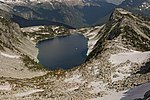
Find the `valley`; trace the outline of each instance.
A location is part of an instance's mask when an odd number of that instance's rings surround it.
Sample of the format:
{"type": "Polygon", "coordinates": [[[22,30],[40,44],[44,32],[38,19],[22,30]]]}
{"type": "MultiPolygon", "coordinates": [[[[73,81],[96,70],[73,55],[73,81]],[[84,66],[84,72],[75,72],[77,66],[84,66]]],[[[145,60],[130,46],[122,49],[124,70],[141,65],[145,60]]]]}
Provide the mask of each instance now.
{"type": "Polygon", "coordinates": [[[13,14],[12,19],[12,20],[16,22],[21,26],[29,26],[33,25],[33,26],[38,24],[39,27],[40,23],[42,25],[47,25],[49,21],[49,25],[58,25],[62,24],[73,27],[74,28],[78,28],[90,26],[94,26],[96,24],[102,24],[106,22],[107,21],[110,14],[114,9],[116,7],[115,5],[102,0],[92,2],[94,1],[90,0],[84,1],[81,0],[81,3],[77,1],[73,1],[76,3],[71,3],[72,1],[68,2],[68,0],[60,2],[56,0],[52,1],[44,1],[39,3],[36,1],[32,2],[32,1],[27,2],[26,0],[24,1],[20,0],[23,2],[6,2],[5,3],[1,2],[0,4],[2,5],[1,9],[7,11],[12,14],[13,14]],[[99,12],[94,12],[97,11],[99,12]]]}
{"type": "MultiPolygon", "coordinates": [[[[2,48],[0,56],[2,61],[0,68],[1,68],[0,87],[0,99],[3,100],[9,99],[14,100],[23,100],[21,99],[30,100],[36,99],[45,100],[64,100],[68,99],[79,100],[107,100],[110,98],[114,98],[114,100],[127,100],[122,98],[126,96],[126,92],[131,88],[147,82],[150,80],[148,71],[142,70],[146,68],[145,64],[150,61],[150,54],[149,47],[150,49],[149,25],[149,19],[145,19],[144,17],[135,15],[123,9],[119,8],[115,10],[107,23],[103,25],[89,28],[73,29],[68,29],[58,26],[52,26],[48,27],[42,26],[30,27],[24,28],[14,27],[15,23],[10,21],[8,25],[7,22],[9,21],[1,17],[1,26],[1,46],[2,48]],[[36,46],[37,41],[44,39],[67,34],[71,34],[72,32],[76,32],[82,34],[89,39],[88,42],[88,57],[85,63],[81,64],[81,65],[68,70],[61,70],[49,71],[42,68],[40,66],[37,62],[37,55],[38,49],[34,46],[36,46]],[[6,31],[5,29],[9,30],[12,29],[11,31],[6,31]],[[11,34],[8,32],[13,32],[11,34]]],[[[137,97],[135,95],[134,99],[137,97]]]]}
{"type": "MultiPolygon", "coordinates": [[[[24,2],[17,2],[13,3],[11,0],[7,2],[0,2],[0,75],[0,100],[73,100],[136,100],[134,99],[146,100],[149,98],[150,70],[150,29],[149,6],[148,8],[149,0],[143,0],[147,6],[142,6],[143,2],[127,0],[118,6],[122,8],[115,8],[117,5],[109,4],[104,0],[97,1],[97,0],[92,1],[88,0],[84,2],[79,0],[72,2],[66,3],[66,0],[62,2],[58,1],[38,2],[37,1],[31,2],[24,0],[24,2]],[[40,59],[38,57],[40,50],[38,43],[45,43],[40,41],[51,42],[42,48],[46,48],[52,42],[56,48],[52,47],[54,52],[50,52],[50,57],[61,52],[56,52],[63,42],[68,43],[75,43],[77,40],[77,44],[72,45],[73,51],[79,48],[82,49],[82,43],[85,47],[84,56],[86,56],[82,62],[76,66],[71,66],[74,68],[47,69],[42,65],[40,63],[40,59]],[[57,48],[55,43],[60,43],[57,48]],[[95,9],[101,12],[94,12],[95,9]],[[104,13],[99,9],[102,9],[105,13],[104,13]],[[81,37],[75,38],[79,35],[81,37]],[[49,41],[50,39],[55,41],[49,41]],[[81,36],[84,40],[82,41],[81,36]],[[143,8],[136,9],[140,7],[143,8]],[[146,8],[146,10],[142,10],[146,8]]],[[[59,50],[66,51],[66,55],[69,48],[65,43],[64,48],[59,50]]],[[[70,57],[75,61],[77,61],[74,56],[70,57]]],[[[43,49],[42,53],[48,54],[43,49]]],[[[51,58],[42,59],[44,61],[51,58]]],[[[72,50],[71,53],[75,54],[72,50]]],[[[53,50],[51,49],[47,51],[53,50]]],[[[69,63],[69,61],[65,63],[69,63]]]]}

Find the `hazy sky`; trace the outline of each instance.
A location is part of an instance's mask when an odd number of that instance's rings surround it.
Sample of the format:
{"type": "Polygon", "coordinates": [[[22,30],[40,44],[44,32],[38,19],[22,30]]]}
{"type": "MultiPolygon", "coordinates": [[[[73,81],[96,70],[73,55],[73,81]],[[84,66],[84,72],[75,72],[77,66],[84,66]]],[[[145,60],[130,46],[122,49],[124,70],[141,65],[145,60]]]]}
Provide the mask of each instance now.
{"type": "Polygon", "coordinates": [[[123,1],[125,0],[105,0],[111,3],[118,4],[119,4],[123,1]]]}

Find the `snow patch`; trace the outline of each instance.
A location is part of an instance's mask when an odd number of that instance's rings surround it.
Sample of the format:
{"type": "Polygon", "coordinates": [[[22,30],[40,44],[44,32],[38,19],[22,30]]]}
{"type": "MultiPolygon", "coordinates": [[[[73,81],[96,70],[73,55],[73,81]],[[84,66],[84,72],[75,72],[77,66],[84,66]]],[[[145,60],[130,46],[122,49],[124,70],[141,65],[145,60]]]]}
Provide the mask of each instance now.
{"type": "Polygon", "coordinates": [[[70,88],[66,90],[66,92],[70,92],[75,90],[76,89],[80,88],[78,87],[72,87],[74,88],[70,88]]]}
{"type": "Polygon", "coordinates": [[[59,26],[55,27],[57,26],[52,26],[52,30],[55,31],[57,29],[59,29],[59,26]]]}
{"type": "Polygon", "coordinates": [[[5,84],[0,85],[0,90],[10,91],[12,89],[10,84],[9,83],[5,83],[5,84]]]}
{"type": "Polygon", "coordinates": [[[88,92],[91,93],[98,93],[102,91],[106,91],[106,90],[105,86],[108,84],[105,84],[101,81],[96,81],[98,82],[95,81],[91,82],[90,82],[88,86],[88,88],[92,88],[92,90],[88,92]]]}
{"type": "Polygon", "coordinates": [[[43,32],[43,33],[40,34],[46,35],[51,34],[47,32],[43,32]]]}
{"type": "Polygon", "coordinates": [[[28,90],[30,91],[19,93],[13,95],[16,97],[21,97],[31,95],[31,94],[39,92],[43,92],[45,90],[41,89],[36,89],[34,90],[28,90]]]}
{"type": "Polygon", "coordinates": [[[22,28],[20,29],[24,32],[32,32],[30,33],[40,31],[43,27],[44,29],[44,26],[35,26],[31,27],[22,28]]]}
{"type": "Polygon", "coordinates": [[[75,83],[73,82],[77,83],[81,83],[82,81],[81,77],[80,79],[81,75],[73,75],[73,77],[65,79],[64,82],[69,83],[75,83]]]}
{"type": "Polygon", "coordinates": [[[16,58],[17,60],[20,56],[15,55],[11,55],[1,52],[0,53],[1,55],[5,57],[12,58],[16,58]]]}
{"type": "Polygon", "coordinates": [[[128,77],[128,75],[129,77],[131,72],[132,72],[130,68],[131,68],[131,65],[129,64],[127,65],[125,65],[122,67],[117,68],[115,72],[114,73],[113,72],[111,76],[112,82],[116,81],[121,80],[128,77]]]}
{"type": "Polygon", "coordinates": [[[88,56],[93,49],[95,45],[99,39],[98,36],[99,32],[104,26],[103,24],[102,26],[98,26],[93,28],[89,30],[85,33],[83,35],[90,40],[88,40],[88,49],[87,54],[88,56]]]}
{"type": "Polygon", "coordinates": [[[127,14],[132,14],[132,13],[125,10],[121,8],[117,8],[117,12],[118,11],[122,14],[126,15],[127,14]]]}

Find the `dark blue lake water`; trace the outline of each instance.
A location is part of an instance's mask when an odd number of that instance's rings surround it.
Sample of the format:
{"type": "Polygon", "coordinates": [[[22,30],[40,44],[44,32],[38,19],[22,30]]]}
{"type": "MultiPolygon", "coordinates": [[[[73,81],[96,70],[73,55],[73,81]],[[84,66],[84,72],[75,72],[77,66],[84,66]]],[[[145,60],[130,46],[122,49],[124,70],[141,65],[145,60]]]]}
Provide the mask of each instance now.
{"type": "Polygon", "coordinates": [[[60,69],[69,69],[73,67],[77,66],[81,64],[85,61],[87,57],[86,52],[87,54],[88,47],[87,45],[88,39],[87,39],[82,35],[78,34],[74,34],[69,36],[58,37],[51,39],[46,40],[38,42],[37,46],[39,50],[38,59],[39,59],[39,63],[43,65],[48,69],[51,70],[60,69]]]}

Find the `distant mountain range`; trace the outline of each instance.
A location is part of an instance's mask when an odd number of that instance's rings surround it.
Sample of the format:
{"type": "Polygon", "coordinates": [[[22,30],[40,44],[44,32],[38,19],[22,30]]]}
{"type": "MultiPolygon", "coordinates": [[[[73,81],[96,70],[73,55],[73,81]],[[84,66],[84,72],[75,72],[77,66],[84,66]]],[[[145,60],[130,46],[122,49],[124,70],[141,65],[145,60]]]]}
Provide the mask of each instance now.
{"type": "Polygon", "coordinates": [[[75,1],[73,0],[73,2],[71,1],[68,2],[68,0],[61,1],[61,2],[56,0],[52,1],[41,1],[35,2],[37,1],[32,2],[28,0],[26,0],[22,2],[18,1],[14,1],[8,0],[9,1],[1,2],[0,5],[2,5],[0,8],[8,11],[13,14],[24,18],[28,20],[47,20],[62,23],[69,25],[73,27],[81,27],[92,26],[98,24],[103,24],[108,18],[116,6],[116,5],[106,2],[108,1],[102,0],[86,0],[84,1],[80,0],[75,1]],[[9,9],[6,9],[7,8],[9,9]]]}
{"type": "Polygon", "coordinates": [[[30,25],[41,25],[45,24],[48,25],[54,24],[58,25],[58,23],[63,25],[70,26],[75,28],[91,26],[100,25],[108,21],[111,14],[115,8],[120,7],[130,11],[134,13],[142,14],[149,17],[150,15],[150,0],[126,0],[121,3],[123,4],[117,5],[113,4],[108,0],[3,0],[3,2],[0,2],[0,9],[1,9],[7,12],[12,15],[11,17],[15,22],[19,23],[20,26],[23,27],[30,25]],[[34,24],[30,22],[35,22],[39,24],[34,24]]]}
{"type": "Polygon", "coordinates": [[[91,4],[88,2],[93,2],[97,1],[106,2],[115,3],[113,4],[124,1],[122,0],[116,0],[118,1],[112,0],[0,0],[1,1],[7,3],[32,3],[30,2],[34,3],[32,2],[37,3],[50,2],[56,2],[65,3],[69,5],[84,5],[89,4],[87,5],[91,4]]]}
{"type": "Polygon", "coordinates": [[[150,17],[150,0],[126,0],[120,5],[118,6],[121,7],[130,11],[136,13],[144,15],[148,17],[150,17]]]}

